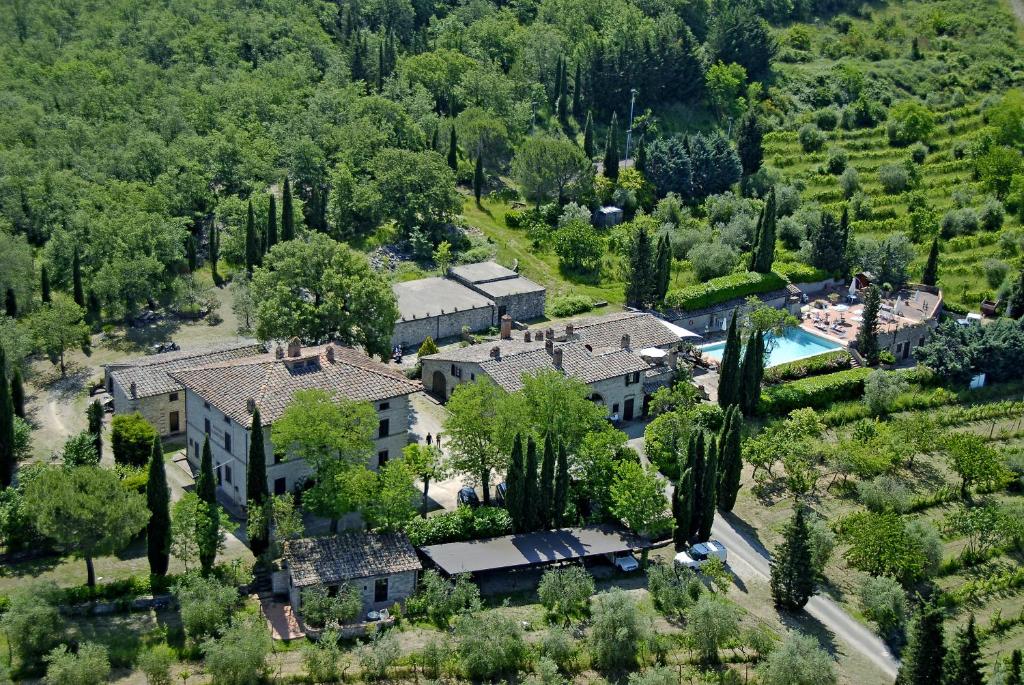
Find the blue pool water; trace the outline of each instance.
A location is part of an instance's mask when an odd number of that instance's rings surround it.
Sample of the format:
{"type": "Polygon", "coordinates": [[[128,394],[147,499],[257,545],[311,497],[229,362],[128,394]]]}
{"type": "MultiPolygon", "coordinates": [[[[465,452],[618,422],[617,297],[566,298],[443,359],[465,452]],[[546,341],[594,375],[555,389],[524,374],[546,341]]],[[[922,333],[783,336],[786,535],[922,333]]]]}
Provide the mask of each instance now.
{"type": "MultiPolygon", "coordinates": [[[[784,336],[777,336],[770,332],[764,334],[767,358],[765,367],[769,367],[843,348],[840,344],[816,335],[797,327],[792,327],[785,330],[784,336]]],[[[725,345],[725,341],[704,345],[699,348],[704,355],[720,362],[725,345]]]]}

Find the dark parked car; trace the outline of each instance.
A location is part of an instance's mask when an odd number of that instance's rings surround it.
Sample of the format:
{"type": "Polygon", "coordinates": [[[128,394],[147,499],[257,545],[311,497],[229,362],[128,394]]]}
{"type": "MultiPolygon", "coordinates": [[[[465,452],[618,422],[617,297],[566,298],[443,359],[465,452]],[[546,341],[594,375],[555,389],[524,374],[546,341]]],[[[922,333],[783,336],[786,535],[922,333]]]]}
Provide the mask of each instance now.
{"type": "Polygon", "coordinates": [[[507,489],[507,483],[503,482],[496,486],[496,501],[499,506],[504,506],[505,504],[507,489]]]}
{"type": "Polygon", "coordinates": [[[480,500],[474,488],[469,487],[463,487],[458,493],[457,500],[458,498],[458,504],[468,506],[475,508],[480,506],[480,500]]]}

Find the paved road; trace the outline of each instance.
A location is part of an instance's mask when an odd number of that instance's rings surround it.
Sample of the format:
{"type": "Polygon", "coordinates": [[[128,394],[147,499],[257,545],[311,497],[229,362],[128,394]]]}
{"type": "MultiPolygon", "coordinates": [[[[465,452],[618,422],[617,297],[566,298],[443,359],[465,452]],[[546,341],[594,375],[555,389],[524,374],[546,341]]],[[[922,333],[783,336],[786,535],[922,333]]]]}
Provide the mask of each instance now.
{"type": "MultiPolygon", "coordinates": [[[[807,612],[842,640],[865,656],[884,673],[893,679],[897,676],[898,663],[883,641],[867,628],[847,614],[841,607],[829,598],[818,595],[811,598],[806,607],[807,612]]],[[[765,580],[770,576],[769,554],[757,541],[751,538],[725,518],[717,515],[712,530],[713,536],[728,548],[730,565],[740,576],[737,561],[765,580]]]]}

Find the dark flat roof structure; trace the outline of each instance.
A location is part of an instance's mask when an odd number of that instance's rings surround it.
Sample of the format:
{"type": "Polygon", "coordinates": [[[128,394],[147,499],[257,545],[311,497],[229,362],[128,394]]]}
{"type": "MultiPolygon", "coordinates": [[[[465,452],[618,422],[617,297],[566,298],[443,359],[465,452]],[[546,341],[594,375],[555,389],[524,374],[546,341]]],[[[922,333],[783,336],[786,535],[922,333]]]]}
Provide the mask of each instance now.
{"type": "Polygon", "coordinates": [[[576,560],[607,554],[638,550],[651,546],[648,541],[617,528],[595,527],[569,528],[421,547],[419,551],[447,575],[513,569],[576,560]]]}

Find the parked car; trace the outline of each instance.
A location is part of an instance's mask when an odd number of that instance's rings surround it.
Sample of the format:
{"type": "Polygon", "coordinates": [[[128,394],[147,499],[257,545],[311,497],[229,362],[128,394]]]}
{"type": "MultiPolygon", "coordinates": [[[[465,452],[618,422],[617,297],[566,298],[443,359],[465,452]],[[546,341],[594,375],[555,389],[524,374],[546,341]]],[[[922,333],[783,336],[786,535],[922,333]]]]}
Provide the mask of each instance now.
{"type": "Polygon", "coordinates": [[[497,485],[495,489],[496,497],[496,501],[499,506],[504,506],[505,504],[507,489],[507,483],[503,482],[497,485]]]}
{"type": "Polygon", "coordinates": [[[675,557],[675,564],[698,571],[709,559],[714,558],[720,559],[723,563],[727,563],[727,550],[723,544],[714,540],[694,545],[688,549],[680,552],[675,557]]]}
{"type": "Polygon", "coordinates": [[[474,488],[468,487],[462,487],[458,493],[457,498],[458,504],[475,508],[480,506],[480,500],[474,488]]]}
{"type": "Polygon", "coordinates": [[[628,573],[639,570],[639,562],[631,552],[610,553],[608,556],[613,565],[621,571],[628,573]]]}

